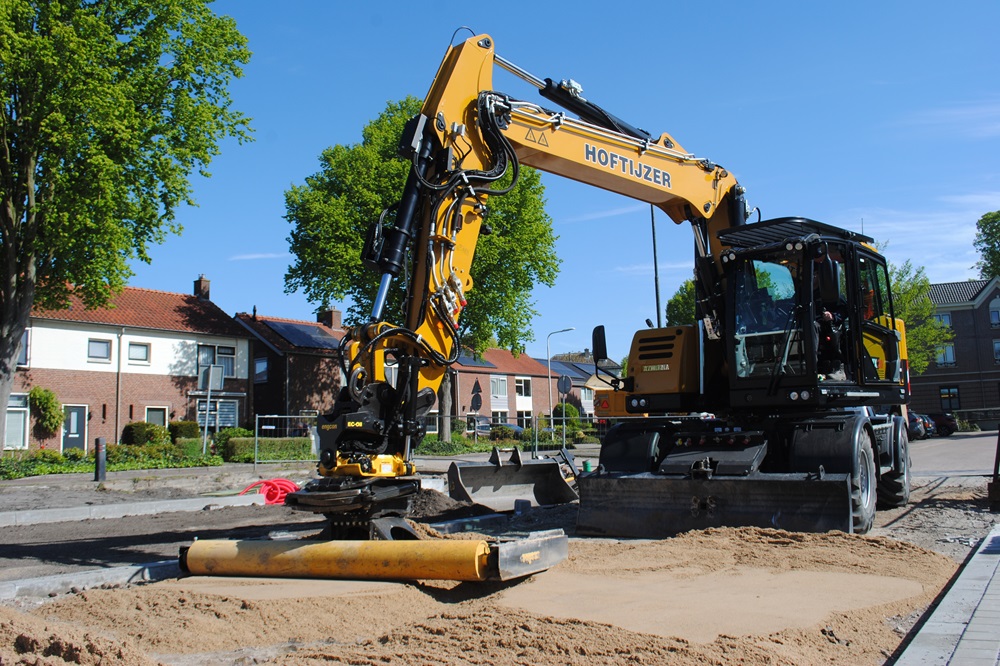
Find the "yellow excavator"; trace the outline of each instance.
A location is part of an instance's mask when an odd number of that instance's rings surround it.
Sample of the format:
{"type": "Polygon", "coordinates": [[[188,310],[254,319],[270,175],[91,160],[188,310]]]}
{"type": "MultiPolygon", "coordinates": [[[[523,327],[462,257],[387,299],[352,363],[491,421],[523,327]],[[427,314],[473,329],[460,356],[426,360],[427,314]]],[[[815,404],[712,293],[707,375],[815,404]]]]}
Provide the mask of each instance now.
{"type": "MultiPolygon", "coordinates": [[[[292,507],[327,515],[338,537],[364,538],[374,520],[391,513],[403,514],[420,485],[412,459],[444,372],[459,356],[458,321],[467,298],[475,298],[470,269],[490,199],[509,192],[522,164],[649,203],[694,232],[697,320],[686,325],[642,329],[634,335],[626,378],[607,376],[609,402],[622,419],[603,439],[598,468],[577,474],[580,504],[577,533],[610,536],[658,537],[693,528],[727,525],[758,525],[800,530],[866,531],[872,524],[877,499],[887,505],[904,505],[909,495],[908,445],[902,412],[908,399],[904,326],[894,315],[888,267],[867,236],[804,218],[790,217],[752,222],[742,187],[727,169],[689,152],[670,134],[650,135],[585,99],[579,84],[536,77],[496,54],[492,37],[479,34],[448,48],[419,114],[407,124],[400,153],[412,163],[400,201],[369,229],[362,260],[377,270],[381,280],[369,322],[351,329],[340,346],[346,385],[332,410],[319,418],[321,456],[318,478],[285,500],[292,507]],[[559,111],[495,91],[492,76],[498,66],[536,87],[559,111]],[[399,324],[384,320],[389,290],[404,271],[409,275],[404,310],[399,324]]],[[[515,461],[508,476],[496,476],[499,460],[481,470],[488,486],[504,485],[537,464],[558,470],[555,461],[515,461]]],[[[595,328],[593,347],[599,370],[607,354],[603,327],[595,328]]]]}

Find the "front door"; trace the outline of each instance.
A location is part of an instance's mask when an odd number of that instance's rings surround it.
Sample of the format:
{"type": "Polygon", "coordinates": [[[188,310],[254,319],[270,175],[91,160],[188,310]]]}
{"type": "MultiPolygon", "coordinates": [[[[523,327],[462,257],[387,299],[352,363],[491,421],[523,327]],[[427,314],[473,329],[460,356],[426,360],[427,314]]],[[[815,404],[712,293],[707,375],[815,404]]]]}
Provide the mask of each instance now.
{"type": "Polygon", "coordinates": [[[64,406],[64,421],[62,445],[63,451],[73,448],[81,449],[86,451],[86,432],[87,406],[64,406]]]}

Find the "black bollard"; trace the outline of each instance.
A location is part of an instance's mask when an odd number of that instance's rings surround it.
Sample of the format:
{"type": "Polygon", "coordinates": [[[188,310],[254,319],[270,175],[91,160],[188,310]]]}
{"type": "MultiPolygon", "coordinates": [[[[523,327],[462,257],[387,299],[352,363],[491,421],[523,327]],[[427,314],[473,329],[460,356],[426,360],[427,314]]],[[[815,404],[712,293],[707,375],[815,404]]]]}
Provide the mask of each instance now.
{"type": "Polygon", "coordinates": [[[103,482],[106,478],[106,440],[102,437],[98,437],[95,442],[95,473],[94,482],[103,482]]]}

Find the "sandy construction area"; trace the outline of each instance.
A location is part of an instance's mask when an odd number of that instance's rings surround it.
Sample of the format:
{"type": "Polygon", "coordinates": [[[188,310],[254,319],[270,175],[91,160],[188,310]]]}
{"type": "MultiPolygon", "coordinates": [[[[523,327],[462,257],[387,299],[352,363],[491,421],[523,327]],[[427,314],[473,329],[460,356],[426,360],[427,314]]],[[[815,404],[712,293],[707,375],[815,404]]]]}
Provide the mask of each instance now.
{"type": "Polygon", "coordinates": [[[832,533],[819,535],[744,528],[699,531],[660,541],[571,540],[569,559],[546,573],[512,584],[264,580],[193,577],[122,589],[89,590],[59,598],[24,613],[0,607],[0,663],[167,664],[496,664],[731,664],[881,664],[899,645],[907,620],[927,607],[955,571],[958,563],[948,557],[893,539],[832,533]]]}

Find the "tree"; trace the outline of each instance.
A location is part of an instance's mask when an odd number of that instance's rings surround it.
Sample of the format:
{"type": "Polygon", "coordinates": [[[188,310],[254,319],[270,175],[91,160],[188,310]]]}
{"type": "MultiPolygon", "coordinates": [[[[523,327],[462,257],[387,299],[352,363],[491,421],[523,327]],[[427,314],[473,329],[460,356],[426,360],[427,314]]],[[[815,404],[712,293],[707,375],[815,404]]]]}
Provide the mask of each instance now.
{"type": "Polygon", "coordinates": [[[688,279],[683,282],[674,294],[668,301],[666,307],[666,326],[692,325],[695,321],[695,285],[693,279],[688,279]]]}
{"type": "MultiPolygon", "coordinates": [[[[287,294],[301,289],[311,302],[321,305],[350,298],[345,321],[357,324],[369,319],[379,279],[363,267],[359,255],[369,226],[401,193],[411,163],[397,156],[398,143],[406,122],[420,111],[421,101],[411,96],[388,104],[385,110],[362,130],[361,144],[332,146],[320,154],[321,170],[286,192],[286,218],[293,226],[288,242],[295,258],[285,277],[287,294]]],[[[487,220],[493,234],[480,236],[470,273],[475,287],[459,321],[462,344],[480,354],[491,346],[500,346],[519,354],[533,337],[531,321],[537,313],[531,303],[531,291],[536,284],[553,285],[559,266],[550,219],[544,210],[544,191],[538,171],[522,166],[517,186],[506,195],[489,198],[487,220]]],[[[404,294],[397,288],[390,295],[384,312],[401,312],[404,294]]],[[[450,437],[450,428],[441,427],[442,437],[450,437]]],[[[447,396],[442,396],[441,405],[447,404],[447,396]]],[[[451,384],[444,381],[442,391],[451,384]]]]}
{"type": "Polygon", "coordinates": [[[977,231],[974,241],[974,247],[979,251],[981,258],[974,266],[980,270],[980,278],[989,279],[1000,275],[1000,211],[983,214],[977,223],[977,231]]]}
{"type": "MultiPolygon", "coordinates": [[[[233,77],[239,77],[251,54],[231,18],[217,16],[207,8],[210,0],[45,0],[3,0],[0,4],[0,208],[0,409],[5,415],[22,339],[33,305],[56,310],[67,306],[70,295],[80,296],[87,307],[106,305],[132,274],[128,262],[133,258],[148,262],[147,245],[162,242],[168,232],[181,232],[174,220],[178,206],[193,203],[189,178],[194,169],[203,175],[222,138],[249,139],[248,119],[232,108],[227,86],[233,77]]],[[[0,442],[4,441],[5,418],[0,418],[0,442]]]]}
{"type": "Polygon", "coordinates": [[[953,331],[934,318],[935,307],[930,298],[930,281],[926,276],[923,267],[914,268],[908,259],[900,267],[889,263],[894,308],[896,317],[903,319],[905,323],[909,367],[913,373],[920,374],[926,369],[942,347],[953,339],[953,331]]]}

